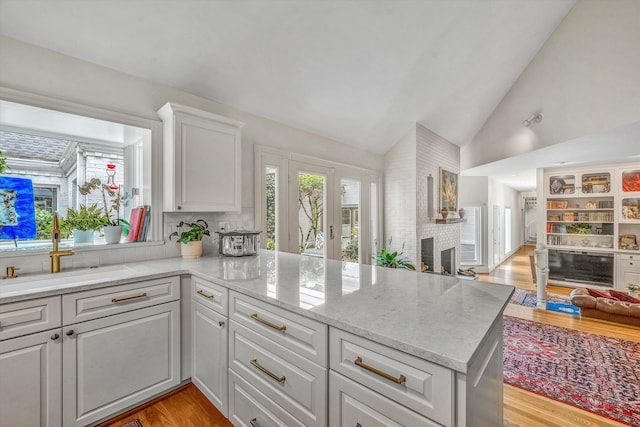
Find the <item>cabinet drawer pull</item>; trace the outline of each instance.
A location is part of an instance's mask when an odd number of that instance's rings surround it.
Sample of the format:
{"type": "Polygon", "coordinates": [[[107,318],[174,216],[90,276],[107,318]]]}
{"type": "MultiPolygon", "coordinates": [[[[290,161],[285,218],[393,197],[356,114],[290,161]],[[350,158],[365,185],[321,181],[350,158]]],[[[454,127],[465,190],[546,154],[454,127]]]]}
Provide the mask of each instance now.
{"type": "Polygon", "coordinates": [[[214,295],[210,295],[206,293],[202,290],[198,290],[196,293],[200,295],[205,298],[210,299],[214,299],[215,296],[214,295]]]}
{"type": "Polygon", "coordinates": [[[72,336],[74,334],[74,330],[72,329],[71,329],[67,331],[66,334],[68,336],[72,336]]]}
{"type": "Polygon", "coordinates": [[[250,362],[252,365],[262,372],[267,375],[271,378],[279,383],[285,382],[286,378],[284,375],[280,377],[278,377],[260,365],[257,361],[257,359],[253,358],[250,362]]]}
{"type": "Polygon", "coordinates": [[[366,364],[361,360],[363,359],[359,356],[354,360],[354,364],[372,372],[380,376],[397,384],[402,384],[406,382],[406,377],[402,374],[398,379],[384,372],[366,364]]]}
{"type": "Polygon", "coordinates": [[[149,295],[146,293],[147,292],[143,293],[142,294],[124,298],[116,299],[117,298],[112,299],[112,303],[116,303],[130,300],[147,297],[149,295]]]}
{"type": "Polygon", "coordinates": [[[286,325],[280,326],[275,325],[265,320],[260,318],[257,313],[251,314],[251,318],[260,322],[267,326],[279,331],[285,331],[286,329],[286,325]]]}
{"type": "Polygon", "coordinates": [[[250,426],[253,427],[259,427],[258,422],[257,424],[257,420],[258,419],[254,418],[250,420],[250,426]]]}
{"type": "Polygon", "coordinates": [[[59,334],[55,333],[49,338],[54,341],[59,339],[60,338],[59,334]]]}

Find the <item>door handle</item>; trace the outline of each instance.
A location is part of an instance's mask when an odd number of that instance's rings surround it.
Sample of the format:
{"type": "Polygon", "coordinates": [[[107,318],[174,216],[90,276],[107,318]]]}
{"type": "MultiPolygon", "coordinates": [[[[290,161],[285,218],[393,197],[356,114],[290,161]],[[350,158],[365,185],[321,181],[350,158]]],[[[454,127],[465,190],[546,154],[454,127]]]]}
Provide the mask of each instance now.
{"type": "Polygon", "coordinates": [[[332,241],[334,238],[333,226],[331,224],[329,227],[330,232],[329,236],[332,241]]]}

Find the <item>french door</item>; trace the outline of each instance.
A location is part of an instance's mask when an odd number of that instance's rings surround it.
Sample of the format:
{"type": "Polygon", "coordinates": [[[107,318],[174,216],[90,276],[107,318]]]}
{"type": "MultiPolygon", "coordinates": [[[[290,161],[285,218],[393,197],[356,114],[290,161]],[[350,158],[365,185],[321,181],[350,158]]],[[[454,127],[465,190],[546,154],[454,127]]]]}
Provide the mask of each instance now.
{"type": "Polygon", "coordinates": [[[270,149],[258,148],[256,152],[256,229],[264,232],[263,248],[289,252],[311,257],[343,260],[352,262],[371,263],[372,241],[380,235],[379,178],[377,173],[363,169],[293,154],[276,152],[270,149]]]}

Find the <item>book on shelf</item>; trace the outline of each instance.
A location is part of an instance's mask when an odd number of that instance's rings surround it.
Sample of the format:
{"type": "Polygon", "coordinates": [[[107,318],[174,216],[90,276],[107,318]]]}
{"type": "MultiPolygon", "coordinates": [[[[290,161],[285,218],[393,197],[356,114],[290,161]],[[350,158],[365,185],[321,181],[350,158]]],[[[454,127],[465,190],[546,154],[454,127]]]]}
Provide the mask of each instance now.
{"type": "Polygon", "coordinates": [[[127,236],[126,240],[130,242],[137,242],[140,237],[144,221],[145,213],[145,207],[143,206],[132,209],[130,219],[130,230],[127,236]]]}
{"type": "Polygon", "coordinates": [[[146,241],[149,227],[150,215],[150,211],[151,207],[149,205],[145,205],[145,211],[142,229],[141,234],[139,241],[146,241]]]}

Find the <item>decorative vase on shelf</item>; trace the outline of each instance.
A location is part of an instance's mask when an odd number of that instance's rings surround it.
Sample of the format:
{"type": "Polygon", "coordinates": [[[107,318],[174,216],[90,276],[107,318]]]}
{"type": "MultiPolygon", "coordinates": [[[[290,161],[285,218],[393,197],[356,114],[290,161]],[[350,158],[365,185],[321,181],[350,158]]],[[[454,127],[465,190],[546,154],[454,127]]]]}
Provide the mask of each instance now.
{"type": "Polygon", "coordinates": [[[116,244],[120,242],[122,233],[122,226],[104,226],[104,236],[106,244],[116,244]]]}
{"type": "Polygon", "coordinates": [[[448,209],[446,208],[442,208],[441,211],[442,218],[446,220],[448,215],[448,209]]]}
{"type": "Polygon", "coordinates": [[[460,219],[464,218],[464,209],[462,208],[461,207],[458,211],[459,217],[460,219]]]}

